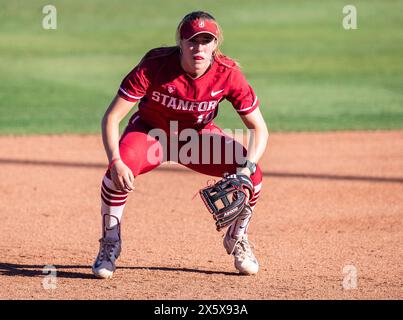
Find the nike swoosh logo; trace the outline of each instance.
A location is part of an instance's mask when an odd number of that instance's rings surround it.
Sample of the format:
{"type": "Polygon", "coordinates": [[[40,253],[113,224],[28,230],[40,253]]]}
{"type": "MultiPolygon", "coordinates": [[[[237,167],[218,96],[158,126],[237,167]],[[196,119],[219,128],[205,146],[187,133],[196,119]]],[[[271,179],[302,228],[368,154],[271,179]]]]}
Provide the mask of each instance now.
{"type": "Polygon", "coordinates": [[[217,91],[212,91],[211,93],[212,98],[213,97],[220,93],[224,91],[224,89],[217,91]]]}

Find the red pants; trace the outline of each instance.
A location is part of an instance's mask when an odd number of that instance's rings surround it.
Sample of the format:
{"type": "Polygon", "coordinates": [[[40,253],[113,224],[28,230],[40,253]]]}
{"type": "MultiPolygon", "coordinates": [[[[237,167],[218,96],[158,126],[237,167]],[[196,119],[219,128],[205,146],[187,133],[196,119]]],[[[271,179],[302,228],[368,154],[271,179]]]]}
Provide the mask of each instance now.
{"type": "MultiPolygon", "coordinates": [[[[236,162],[240,157],[239,153],[241,152],[244,158],[246,155],[246,149],[231,137],[225,134],[219,127],[212,123],[200,132],[193,131],[193,137],[181,142],[184,139],[176,134],[167,136],[160,131],[161,135],[167,137],[167,139],[162,138],[157,134],[153,134],[152,128],[147,124],[138,116],[134,115],[125,130],[120,140],[120,154],[122,161],[132,170],[134,177],[150,171],[157,167],[165,161],[174,161],[194,171],[208,175],[222,177],[224,173],[236,173],[236,169],[243,160],[236,162]]],[[[255,187],[262,182],[262,172],[258,165],[255,174],[251,175],[251,179],[255,187]]]]}

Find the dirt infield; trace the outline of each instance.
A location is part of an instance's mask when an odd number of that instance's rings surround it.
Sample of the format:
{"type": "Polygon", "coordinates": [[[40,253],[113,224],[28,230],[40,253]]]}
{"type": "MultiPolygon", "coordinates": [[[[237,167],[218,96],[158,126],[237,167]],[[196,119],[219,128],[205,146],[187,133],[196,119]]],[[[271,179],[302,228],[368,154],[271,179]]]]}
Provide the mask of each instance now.
{"type": "Polygon", "coordinates": [[[100,136],[58,136],[0,137],[0,226],[0,245],[2,253],[0,263],[0,299],[391,299],[403,299],[403,226],[403,131],[383,132],[308,133],[272,134],[269,139],[269,147],[261,166],[265,173],[262,194],[249,230],[250,238],[255,245],[254,251],[260,263],[260,274],[252,277],[240,276],[234,271],[232,258],[226,254],[222,244],[222,234],[215,231],[214,224],[198,196],[192,199],[199,188],[205,185],[208,178],[176,165],[168,165],[137,178],[136,191],[130,195],[123,220],[123,249],[116,274],[112,280],[101,280],[93,278],[90,267],[97,252],[100,233],[99,192],[106,161],[100,136]],[[53,265],[57,272],[56,282],[52,283],[43,271],[44,265],[53,265]]]}

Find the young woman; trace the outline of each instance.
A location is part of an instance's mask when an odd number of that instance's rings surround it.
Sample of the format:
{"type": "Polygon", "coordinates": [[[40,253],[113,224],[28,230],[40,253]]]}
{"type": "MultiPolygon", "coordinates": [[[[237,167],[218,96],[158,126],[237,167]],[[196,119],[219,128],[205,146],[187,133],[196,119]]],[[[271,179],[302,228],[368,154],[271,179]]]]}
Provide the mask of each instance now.
{"type": "MultiPolygon", "coordinates": [[[[267,144],[268,134],[266,125],[259,108],[259,100],[247,82],[236,62],[222,54],[219,49],[222,38],[222,33],[218,24],[210,14],[198,11],[186,15],[179,24],[176,34],[177,46],[153,49],[147,53],[136,67],[124,78],[116,95],[106,112],[102,122],[102,133],[105,150],[109,161],[108,169],[104,177],[101,190],[103,233],[100,243],[99,253],[92,267],[93,273],[99,278],[111,278],[116,269],[115,264],[121,250],[120,223],[128,194],[134,190],[135,177],[152,170],[166,160],[175,161],[195,171],[208,175],[221,177],[226,173],[242,173],[250,176],[253,184],[253,192],[249,197],[249,206],[253,210],[261,191],[262,173],[257,163],[264,153],[267,144]],[[248,150],[223,132],[213,121],[218,112],[219,103],[226,98],[231,103],[252,135],[253,147],[248,150]],[[121,138],[119,140],[119,123],[132,109],[138,101],[138,111],[133,114],[121,138]],[[216,143],[207,149],[202,141],[208,141],[211,136],[216,143]],[[236,161],[238,155],[234,154],[240,145],[243,158],[242,162],[236,161]],[[180,152],[184,147],[193,154],[189,157],[189,152],[180,152]]],[[[257,274],[259,265],[251,250],[246,232],[252,214],[251,210],[235,221],[228,227],[224,240],[224,246],[228,254],[233,254],[235,261],[235,267],[243,274],[257,274]]]]}

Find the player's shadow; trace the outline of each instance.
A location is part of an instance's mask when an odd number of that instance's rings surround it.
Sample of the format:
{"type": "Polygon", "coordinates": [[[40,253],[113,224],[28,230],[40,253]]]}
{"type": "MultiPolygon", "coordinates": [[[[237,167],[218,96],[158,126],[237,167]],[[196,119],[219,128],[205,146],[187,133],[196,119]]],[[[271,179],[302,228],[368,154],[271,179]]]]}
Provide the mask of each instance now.
{"type": "Polygon", "coordinates": [[[184,268],[162,267],[150,267],[140,266],[132,267],[128,267],[122,266],[124,267],[119,267],[119,269],[142,270],[151,271],[162,271],[175,272],[198,273],[212,275],[220,275],[235,276],[239,276],[239,273],[235,272],[215,271],[190,268],[184,268]]]}
{"type": "MultiPolygon", "coordinates": [[[[24,264],[4,263],[0,263],[0,276],[12,276],[35,277],[43,277],[51,273],[45,269],[45,265],[33,264],[24,264]]],[[[56,276],[59,278],[73,278],[90,279],[95,278],[90,271],[85,273],[83,272],[78,272],[64,271],[64,269],[87,269],[90,267],[87,265],[52,265],[52,267],[56,268],[56,276]]]]}
{"type": "MultiPolygon", "coordinates": [[[[29,277],[43,277],[51,273],[45,269],[45,265],[33,264],[0,263],[0,276],[8,276],[12,277],[16,276],[29,277]]],[[[90,265],[52,265],[56,270],[56,276],[59,278],[64,278],[93,279],[97,278],[92,274],[90,265]],[[76,271],[78,272],[64,271],[67,269],[82,269],[86,272],[76,271]]],[[[239,274],[235,272],[230,272],[206,270],[199,269],[185,268],[159,267],[153,267],[137,266],[133,267],[129,266],[119,266],[118,269],[141,270],[155,271],[197,273],[202,274],[215,275],[239,276],[239,274]]]]}

